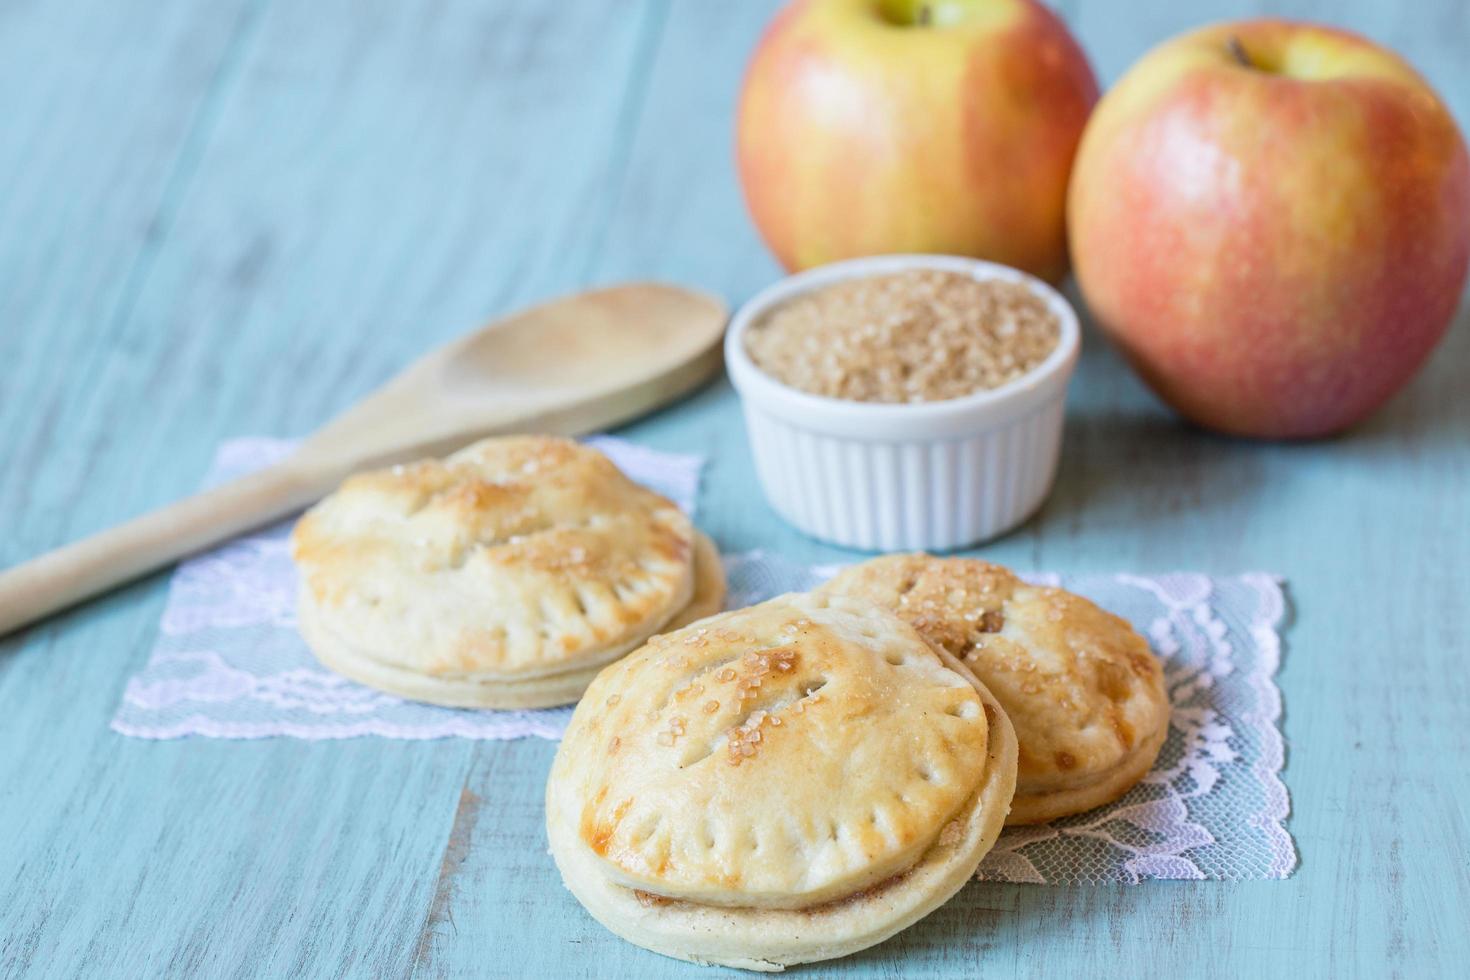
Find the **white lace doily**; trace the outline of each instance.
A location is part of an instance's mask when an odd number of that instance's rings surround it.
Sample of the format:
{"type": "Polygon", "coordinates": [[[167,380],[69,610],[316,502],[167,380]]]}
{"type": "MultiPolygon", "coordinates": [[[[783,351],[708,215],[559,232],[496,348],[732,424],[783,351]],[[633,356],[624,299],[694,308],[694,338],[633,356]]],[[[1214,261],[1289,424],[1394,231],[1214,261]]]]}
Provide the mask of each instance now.
{"type": "MultiPolygon", "coordinates": [[[[1041,827],[1008,829],[978,871],[981,879],[1040,883],[1133,882],[1151,878],[1240,879],[1285,877],[1296,865],[1296,849],[1283,824],[1290,804],[1279,774],[1284,760],[1276,671],[1285,598],[1275,577],[1258,573],[1224,577],[1185,573],[1167,575],[1027,576],[1078,591],[1136,624],[1164,660],[1173,710],[1171,731],[1153,772],[1119,802],[1041,827]]],[[[287,549],[288,522],[241,538],[180,565],[173,575],[155,649],[143,670],[129,681],[112,727],[124,735],[163,740],[191,735],[226,738],[291,737],[316,740],[369,736],[409,739],[559,737],[570,715],[569,707],[536,711],[477,711],[440,708],[408,702],[350,682],[318,666],[295,631],[295,575],[287,549]]],[[[726,557],[732,607],[812,586],[831,575],[833,566],[803,566],[763,552],[726,557]]],[[[657,452],[609,437],[594,440],[625,472],[692,510],[701,466],[699,458],[657,452]]],[[[208,479],[212,483],[269,464],[290,451],[291,443],[248,438],[224,444],[208,479]]]]}

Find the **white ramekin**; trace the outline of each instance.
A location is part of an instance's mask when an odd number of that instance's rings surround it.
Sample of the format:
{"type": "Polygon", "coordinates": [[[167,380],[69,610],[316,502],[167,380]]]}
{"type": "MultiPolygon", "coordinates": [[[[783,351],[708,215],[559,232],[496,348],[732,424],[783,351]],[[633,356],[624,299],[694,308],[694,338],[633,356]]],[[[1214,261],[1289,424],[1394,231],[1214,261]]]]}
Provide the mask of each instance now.
{"type": "Polygon", "coordinates": [[[760,292],[741,307],[731,322],[725,341],[726,368],[740,397],[759,480],[772,507],[786,520],[810,536],[843,546],[867,550],[953,550],[992,538],[1018,526],[1040,506],[1051,489],[1059,456],[1066,390],[1078,356],[1080,334],[1076,314],[1060,294],[1040,280],[1008,267],[969,258],[934,255],[887,255],[833,263],[788,277],[760,292]],[[812,395],[782,384],[756,367],[744,344],[744,333],[769,310],[801,293],[841,281],[913,269],[956,271],[981,280],[1001,280],[1023,284],[1049,305],[1061,323],[1058,347],[1038,367],[1005,386],[956,399],[914,404],[863,403],[812,395]]]}

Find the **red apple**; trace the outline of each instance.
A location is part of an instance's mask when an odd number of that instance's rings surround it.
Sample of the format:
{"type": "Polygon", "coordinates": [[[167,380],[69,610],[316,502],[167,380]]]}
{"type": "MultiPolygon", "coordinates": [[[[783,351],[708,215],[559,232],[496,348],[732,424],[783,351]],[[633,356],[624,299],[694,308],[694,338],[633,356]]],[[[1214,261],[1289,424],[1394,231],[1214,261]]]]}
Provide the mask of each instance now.
{"type": "Polygon", "coordinates": [[[1060,20],[1032,0],[796,0],[774,19],[753,56],[740,101],[737,137],[738,167],[749,208],[767,243],[789,270],[861,255],[892,252],[941,252],[993,259],[1056,281],[1066,272],[1065,196],[1076,145],[1098,90],[1087,60],[1060,20]]]}
{"type": "Polygon", "coordinates": [[[1072,255],[1080,287],[1098,322],[1166,402],[1201,425],[1232,434],[1273,438],[1322,436],[1348,427],[1376,409],[1418,370],[1455,315],[1470,263],[1470,168],[1465,143],[1448,111],[1423,79],[1399,57],[1357,35],[1313,24],[1258,20],[1212,26],[1165,43],[1142,58],[1101,101],[1084,134],[1068,199],[1072,255]]]}

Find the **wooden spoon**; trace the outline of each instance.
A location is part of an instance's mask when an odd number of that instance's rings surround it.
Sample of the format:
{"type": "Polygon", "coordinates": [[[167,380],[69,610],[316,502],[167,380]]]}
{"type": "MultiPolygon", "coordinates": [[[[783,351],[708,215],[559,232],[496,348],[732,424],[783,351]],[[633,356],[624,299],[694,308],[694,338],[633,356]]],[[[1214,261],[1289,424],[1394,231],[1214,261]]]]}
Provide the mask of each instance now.
{"type": "Polygon", "coordinates": [[[433,351],[311,436],[285,462],[194,496],[0,573],[0,635],[214,544],[294,512],[331,491],[351,472],[450,451],[479,437],[513,431],[573,435],[604,428],[648,412],[695,388],[719,369],[719,343],[728,314],[722,302],[709,295],[667,285],[631,284],[581,293],[512,315],[433,351]]]}

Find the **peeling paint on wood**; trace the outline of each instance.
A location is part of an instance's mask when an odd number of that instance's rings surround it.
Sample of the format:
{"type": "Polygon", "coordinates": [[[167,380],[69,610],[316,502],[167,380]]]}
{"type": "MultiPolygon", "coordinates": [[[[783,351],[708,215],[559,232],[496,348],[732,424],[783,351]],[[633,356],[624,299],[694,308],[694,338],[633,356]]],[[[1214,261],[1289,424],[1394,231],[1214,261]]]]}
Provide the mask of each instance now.
{"type": "MultiPolygon", "coordinates": [[[[0,12],[0,531],[0,562],[11,563],[192,489],[219,439],[244,433],[299,435],[373,386],[415,353],[497,312],[589,283],[636,277],[682,280],[740,300],[779,274],[745,217],[732,171],[730,111],[746,56],[775,3],[566,1],[562,3],[227,0],[10,5],[0,12]]],[[[1175,883],[1113,889],[972,885],[922,924],[860,957],[802,971],[805,976],[1438,976],[1458,973],[1470,952],[1470,789],[1467,660],[1470,533],[1470,313],[1467,309],[1423,377],[1360,430],[1323,445],[1258,447],[1186,430],[1158,408],[1094,333],[1085,342],[1056,493],[1038,517],[983,553],[1022,568],[1272,570],[1287,574],[1297,609],[1281,679],[1300,870],[1287,882],[1175,883]]],[[[0,643],[0,937],[0,977],[717,976],[640,951],[601,929],[564,891],[545,848],[541,789],[554,747],[547,743],[137,741],[105,726],[155,632],[164,582],[158,576],[0,643]]],[[[785,528],[760,501],[732,393],[723,382],[628,430],[641,442],[709,456],[699,520],[726,549],[773,548],[810,562],[844,557],[785,528]]],[[[1470,119],[1466,0],[1401,5],[1280,0],[1275,11],[1352,26],[1405,52],[1443,93],[1463,124],[1470,119]]],[[[1107,79],[1163,37],[1203,21],[1260,12],[1246,1],[1070,0],[1060,6],[1107,79]]]]}

